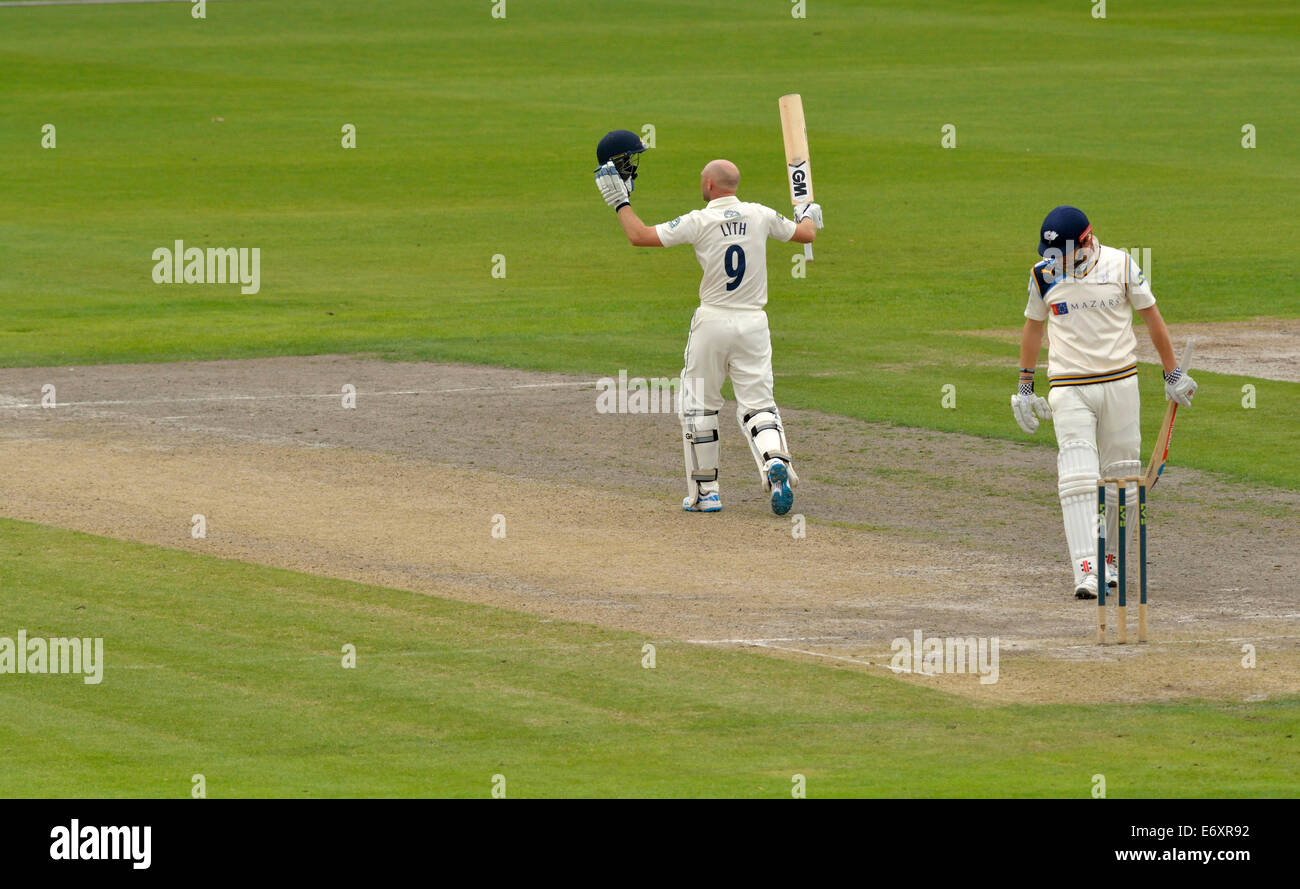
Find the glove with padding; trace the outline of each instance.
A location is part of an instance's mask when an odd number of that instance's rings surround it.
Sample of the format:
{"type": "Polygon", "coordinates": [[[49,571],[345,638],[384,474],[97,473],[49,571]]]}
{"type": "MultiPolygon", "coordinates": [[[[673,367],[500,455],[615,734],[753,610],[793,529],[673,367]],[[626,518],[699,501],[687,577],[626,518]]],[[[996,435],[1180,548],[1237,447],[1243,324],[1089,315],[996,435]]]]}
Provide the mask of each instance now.
{"type": "Polygon", "coordinates": [[[602,197],[609,206],[617,211],[624,205],[630,204],[629,191],[624,179],[620,175],[612,162],[608,162],[596,170],[595,181],[602,197]]]}
{"type": "Polygon", "coordinates": [[[1164,374],[1166,398],[1183,406],[1190,406],[1193,397],[1198,387],[1194,379],[1177,366],[1173,371],[1164,374]]]}
{"type": "Polygon", "coordinates": [[[1026,374],[1021,380],[1018,392],[1011,396],[1011,405],[1018,424],[1023,431],[1029,434],[1035,433],[1039,425],[1039,418],[1050,419],[1052,415],[1050,406],[1046,399],[1035,395],[1032,377],[1026,374]]]}
{"type": "Polygon", "coordinates": [[[1011,396],[1011,405],[1018,424],[1026,433],[1033,434],[1039,426],[1039,417],[1050,420],[1051,410],[1046,400],[1040,396],[1025,396],[1018,393],[1011,396]]]}
{"type": "Polygon", "coordinates": [[[814,202],[810,202],[797,206],[795,212],[795,218],[796,224],[806,218],[812,218],[818,230],[824,228],[823,213],[820,204],[814,202]]]}

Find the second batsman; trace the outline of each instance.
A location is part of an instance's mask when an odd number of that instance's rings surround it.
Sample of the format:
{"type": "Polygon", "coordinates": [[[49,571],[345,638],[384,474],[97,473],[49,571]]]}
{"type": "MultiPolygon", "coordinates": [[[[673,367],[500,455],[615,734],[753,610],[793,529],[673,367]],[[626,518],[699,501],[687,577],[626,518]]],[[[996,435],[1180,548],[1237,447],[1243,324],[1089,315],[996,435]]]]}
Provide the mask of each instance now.
{"type": "MultiPolygon", "coordinates": [[[[1095,562],[1098,533],[1096,510],[1098,479],[1141,476],[1140,411],[1133,310],[1141,316],[1163,366],[1167,399],[1189,406],[1197,384],[1177,363],[1170,335],[1143,272],[1126,252],[1101,245],[1083,211],[1062,205],[1052,210],[1042,222],[1038,252],[1045,258],[1031,269],[1021,346],[1019,390],[1010,399],[1015,418],[1025,432],[1034,433],[1041,418],[1052,418],[1058,443],[1058,490],[1077,599],[1096,599],[1098,592],[1095,562]],[[1034,394],[1034,373],[1045,325],[1049,339],[1049,398],[1034,394]]],[[[1117,586],[1114,563],[1118,535],[1116,511],[1110,510],[1105,531],[1107,586],[1117,586]]],[[[1128,502],[1137,502],[1136,484],[1129,484],[1128,502]]]]}

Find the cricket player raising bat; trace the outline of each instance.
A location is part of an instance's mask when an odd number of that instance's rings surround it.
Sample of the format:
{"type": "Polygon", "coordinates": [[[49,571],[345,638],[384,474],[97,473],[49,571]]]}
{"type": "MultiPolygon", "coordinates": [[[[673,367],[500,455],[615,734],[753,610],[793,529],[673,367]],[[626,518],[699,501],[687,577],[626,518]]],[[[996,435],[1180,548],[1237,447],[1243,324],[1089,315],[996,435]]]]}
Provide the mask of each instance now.
{"type": "Polygon", "coordinates": [[[699,291],[700,304],[691,320],[681,379],[681,409],[687,489],[682,505],[689,512],[718,512],[721,508],[718,477],[719,457],[719,411],[723,405],[721,386],[729,375],[738,404],[737,418],[752,452],[773,512],[781,516],[790,510],[797,480],[773,391],[770,332],[764,306],[767,300],[766,238],[810,244],[822,225],[821,207],[814,203],[798,206],[794,222],[762,204],[743,202],[736,196],[741,174],[732,162],[720,159],[709,162],[701,172],[701,193],[706,206],[655,226],[646,226],[628,203],[639,156],[647,147],[631,131],[613,131],[600,141],[595,181],[605,201],[614,210],[631,244],[648,248],[692,244],[703,273],[699,291]]]}
{"type": "MultiPolygon", "coordinates": [[[[1021,346],[1019,390],[1010,400],[1019,427],[1032,435],[1042,418],[1052,418],[1058,443],[1058,488],[1077,599],[1096,599],[1097,485],[1100,478],[1141,476],[1140,412],[1133,310],[1142,316],[1163,365],[1166,397],[1180,405],[1189,406],[1198,385],[1177,363],[1170,335],[1141,270],[1126,252],[1100,245],[1083,211],[1063,205],[1052,210],[1041,225],[1038,253],[1045,258],[1031,269],[1021,346]],[[1049,338],[1049,399],[1034,395],[1034,375],[1045,322],[1049,338]]],[[[1106,580],[1108,587],[1118,586],[1114,566],[1117,539],[1117,511],[1108,510],[1106,532],[1106,580]]],[[[1129,485],[1128,502],[1136,502],[1136,484],[1129,485]]]]}

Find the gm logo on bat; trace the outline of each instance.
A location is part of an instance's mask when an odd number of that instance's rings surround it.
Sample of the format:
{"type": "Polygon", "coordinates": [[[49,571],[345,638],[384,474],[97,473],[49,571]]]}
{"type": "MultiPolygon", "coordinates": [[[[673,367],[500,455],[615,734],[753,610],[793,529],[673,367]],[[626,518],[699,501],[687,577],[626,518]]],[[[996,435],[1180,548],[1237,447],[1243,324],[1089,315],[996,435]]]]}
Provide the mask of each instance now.
{"type": "Polygon", "coordinates": [[[791,192],[793,198],[798,199],[806,197],[808,193],[807,176],[807,162],[796,166],[791,166],[789,171],[791,192]]]}

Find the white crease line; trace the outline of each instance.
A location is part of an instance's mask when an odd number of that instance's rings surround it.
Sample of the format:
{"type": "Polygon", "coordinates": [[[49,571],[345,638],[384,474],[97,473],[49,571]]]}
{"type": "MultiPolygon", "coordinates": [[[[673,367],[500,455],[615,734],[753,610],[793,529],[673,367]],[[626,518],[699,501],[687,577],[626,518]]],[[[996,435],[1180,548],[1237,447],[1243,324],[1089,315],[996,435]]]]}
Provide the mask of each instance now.
{"type": "Polygon", "coordinates": [[[872,666],[887,669],[894,673],[907,673],[933,679],[938,674],[904,668],[897,668],[883,664],[874,663],[870,661],[844,656],[764,643],[759,643],[756,647],[768,648],[788,652],[797,653],[851,663],[862,666],[872,666]]]}
{"type": "Polygon", "coordinates": [[[822,636],[820,637],[782,637],[738,639],[716,639],[712,640],[696,639],[684,640],[688,643],[709,645],[716,644],[760,644],[776,642],[795,642],[818,641],[831,639],[845,641],[842,636],[822,636]]]}
{"type": "MultiPolygon", "coordinates": [[[[868,660],[772,644],[777,641],[815,641],[819,639],[833,639],[844,642],[843,637],[795,637],[788,639],[732,639],[710,640],[685,640],[688,644],[715,645],[727,644],[765,648],[808,655],[867,666],[881,667],[895,673],[909,673],[920,676],[933,677],[940,674],[894,667],[883,663],[874,663],[868,660]]],[[[1279,641],[1300,641],[1300,636],[1252,636],[1186,640],[1182,639],[1164,640],[1133,644],[1132,648],[1139,649],[1145,645],[1173,645],[1279,641]]],[[[1102,648],[1108,651],[1119,643],[1103,645],[1095,642],[1083,643],[1061,646],[1040,646],[1029,640],[1016,640],[1016,649],[1029,653],[1049,653],[1055,651],[1102,648]]],[[[878,655],[869,652],[865,657],[877,656],[886,658],[885,652],[878,655]]]]}
{"type": "MultiPolygon", "coordinates": [[[[753,647],[757,647],[794,653],[846,662],[861,666],[878,667],[889,670],[894,673],[905,673],[932,678],[938,674],[890,666],[856,658],[773,644],[765,640],[685,640],[691,644],[735,644],[753,647]]],[[[805,637],[811,640],[817,638],[841,638],[839,637],[805,637]]]]}
{"type": "MultiPolygon", "coordinates": [[[[108,400],[68,402],[58,402],[53,410],[64,407],[141,405],[181,403],[296,399],[339,399],[343,397],[343,392],[331,393],[295,393],[283,394],[204,396],[130,400],[108,400]]],[[[400,390],[373,392],[357,391],[357,397],[378,397],[412,395],[435,395],[476,391],[503,392],[523,389],[581,387],[595,387],[595,381],[522,384],[505,387],[480,386],[432,390],[400,390]]],[[[0,409],[38,408],[43,407],[38,403],[14,402],[0,401],[0,409]]]]}

